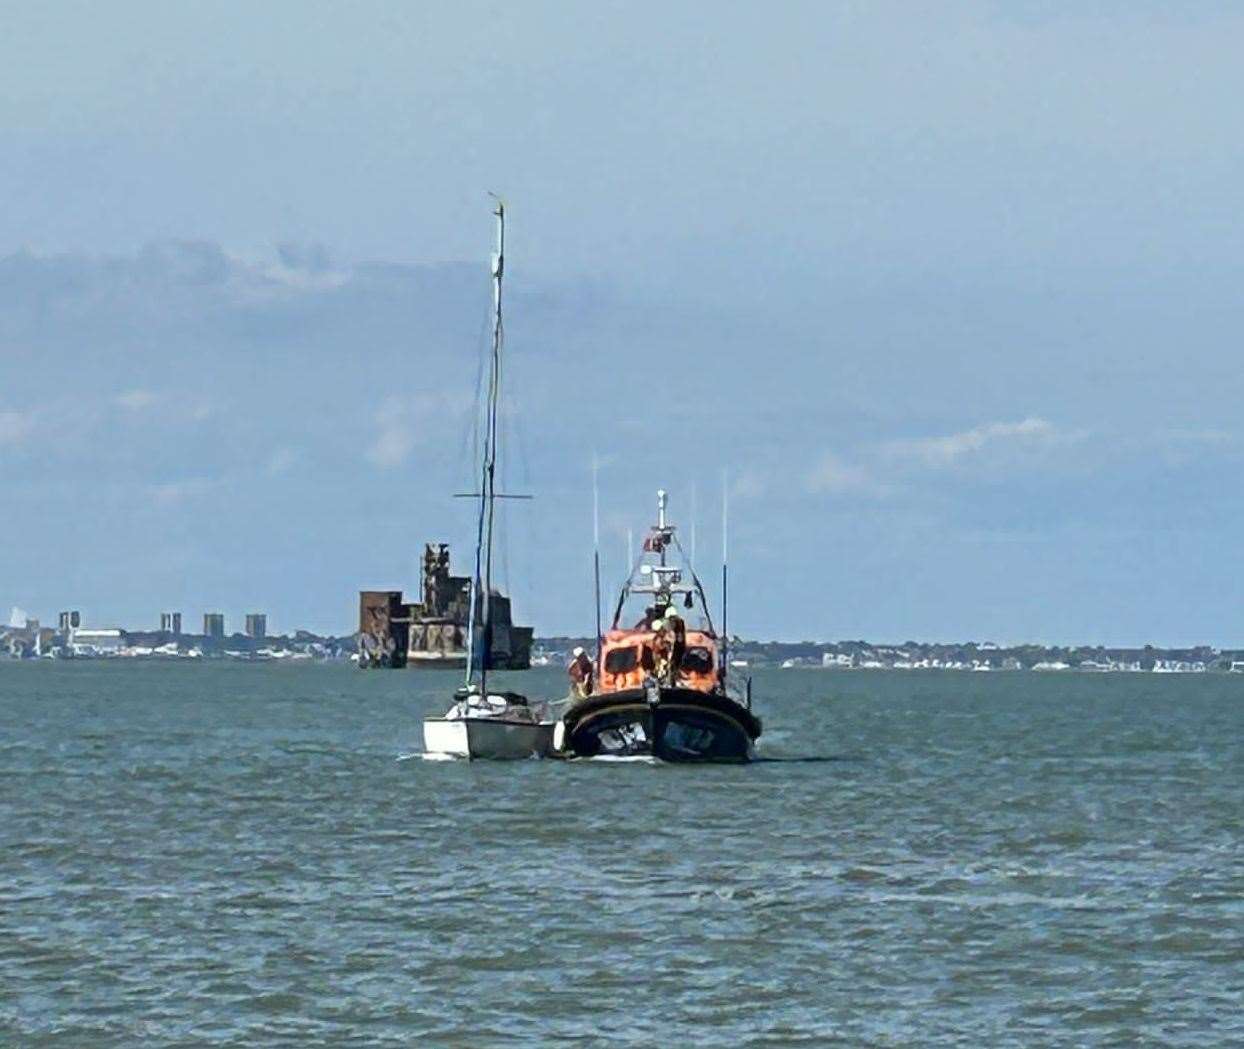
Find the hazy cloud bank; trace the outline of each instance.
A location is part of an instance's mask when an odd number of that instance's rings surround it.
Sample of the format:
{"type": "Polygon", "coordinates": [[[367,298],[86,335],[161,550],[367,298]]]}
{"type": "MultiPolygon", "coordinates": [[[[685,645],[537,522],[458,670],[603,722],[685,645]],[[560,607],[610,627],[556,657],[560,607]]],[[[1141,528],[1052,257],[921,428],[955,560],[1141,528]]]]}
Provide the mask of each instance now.
{"type": "MultiPolygon", "coordinates": [[[[718,544],[721,475],[729,477],[739,587],[753,596],[738,616],[795,636],[940,615],[909,580],[912,563],[941,566],[939,588],[970,588],[956,566],[1023,581],[1032,574],[1143,572],[1147,554],[1112,537],[1137,534],[1137,520],[1168,528],[1172,498],[1202,500],[1201,528],[1230,517],[1212,473],[1236,458],[1232,385],[1220,382],[1189,410],[1156,394],[1145,359],[1087,402],[1069,350],[1037,356],[1013,350],[1005,365],[961,350],[968,327],[1011,331],[1030,308],[1013,295],[1000,309],[995,289],[923,291],[896,313],[879,296],[848,289],[816,313],[642,299],[607,284],[538,284],[511,264],[502,481],[538,499],[506,510],[511,589],[542,630],[575,630],[565,613],[583,595],[583,547],[590,543],[590,463],[599,454],[607,579],[621,571],[625,530],[643,531],[657,485],[671,489],[676,515],[687,531],[694,498],[701,555],[718,544]],[[795,576],[836,594],[834,619],[806,629],[820,605],[784,589],[795,576]],[[1053,568],[1030,559],[1061,548],[1068,563],[1053,568]],[[547,534],[567,546],[549,565],[547,534]]],[[[469,542],[469,513],[451,494],[474,486],[471,423],[490,306],[486,264],[333,264],[325,251],[234,254],[212,244],[174,243],[110,257],[16,253],[0,261],[1,478],[13,520],[29,521],[36,539],[4,570],[16,601],[62,600],[133,616],[154,604],[236,601],[270,608],[277,621],[339,629],[350,624],[353,592],[363,585],[413,585],[417,546],[427,538],[469,542]]],[[[1074,345],[1082,303],[1075,298],[1033,311],[1054,345],[1074,345]]]]}

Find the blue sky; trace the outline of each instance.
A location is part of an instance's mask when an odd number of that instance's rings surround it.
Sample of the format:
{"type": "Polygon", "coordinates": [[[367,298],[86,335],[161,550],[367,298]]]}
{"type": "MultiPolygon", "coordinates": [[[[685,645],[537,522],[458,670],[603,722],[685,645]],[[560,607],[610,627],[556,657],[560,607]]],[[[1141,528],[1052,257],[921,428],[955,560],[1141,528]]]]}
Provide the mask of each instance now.
{"type": "Polygon", "coordinates": [[[1244,634],[1234,566],[1241,552],[1240,295],[1244,150],[1234,113],[1244,88],[1244,14],[1217,4],[453,4],[300,4],[46,4],[9,8],[0,40],[0,512],[0,600],[49,617],[72,605],[96,623],[153,624],[163,608],[269,611],[273,628],[351,629],[359,586],[412,586],[417,545],[426,537],[466,543],[468,508],[448,496],[469,482],[469,426],[488,297],[489,189],[511,204],[507,481],[538,496],[506,511],[505,563],[520,615],[546,633],[590,630],[590,460],[601,456],[606,575],[619,572],[627,527],[643,528],[658,483],[688,526],[693,498],[702,563],[718,548],[721,470],[731,478],[734,626],[757,637],[1237,644],[1244,634]]]}

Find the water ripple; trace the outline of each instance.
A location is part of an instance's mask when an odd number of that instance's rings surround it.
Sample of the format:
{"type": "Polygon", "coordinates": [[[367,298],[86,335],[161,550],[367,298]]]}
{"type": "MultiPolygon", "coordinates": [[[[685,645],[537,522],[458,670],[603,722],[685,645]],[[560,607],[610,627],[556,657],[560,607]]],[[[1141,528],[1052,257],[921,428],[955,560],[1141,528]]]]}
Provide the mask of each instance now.
{"type": "MultiPolygon", "coordinates": [[[[419,720],[453,685],[437,675],[369,674],[319,667],[124,666],[0,666],[0,1045],[55,1046],[701,1045],[705,1046],[1220,1045],[1244,1042],[1239,978],[1244,958],[1244,712],[1233,677],[1180,682],[1169,702],[1138,701],[1125,677],[761,674],[756,688],[770,733],[754,766],[698,769],[618,762],[419,762],[419,720]]],[[[521,685],[557,689],[557,677],[532,672],[521,685]]]]}

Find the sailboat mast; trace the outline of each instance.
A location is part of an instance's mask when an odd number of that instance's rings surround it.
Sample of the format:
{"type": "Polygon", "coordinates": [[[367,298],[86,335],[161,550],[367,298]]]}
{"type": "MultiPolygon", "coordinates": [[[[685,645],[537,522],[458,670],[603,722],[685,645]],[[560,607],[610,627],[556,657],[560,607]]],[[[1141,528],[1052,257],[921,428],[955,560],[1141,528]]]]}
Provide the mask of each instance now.
{"type": "Polygon", "coordinates": [[[492,552],[495,509],[495,476],[497,451],[498,409],[503,335],[502,314],[502,280],[504,264],[504,203],[498,198],[494,214],[497,220],[497,248],[491,266],[494,292],[493,333],[489,372],[488,396],[484,421],[484,434],[475,566],[468,622],[467,686],[473,683],[478,662],[479,695],[487,696],[486,682],[491,643],[492,552]]]}
{"type": "Polygon", "coordinates": [[[495,505],[495,478],[497,451],[497,427],[503,334],[502,311],[502,283],[504,264],[504,203],[497,197],[497,206],[494,212],[497,220],[497,249],[492,262],[492,271],[494,291],[494,316],[488,411],[488,428],[482,497],[486,514],[481,620],[482,643],[481,647],[480,694],[486,697],[486,680],[491,647],[491,609],[493,540],[495,505]]]}

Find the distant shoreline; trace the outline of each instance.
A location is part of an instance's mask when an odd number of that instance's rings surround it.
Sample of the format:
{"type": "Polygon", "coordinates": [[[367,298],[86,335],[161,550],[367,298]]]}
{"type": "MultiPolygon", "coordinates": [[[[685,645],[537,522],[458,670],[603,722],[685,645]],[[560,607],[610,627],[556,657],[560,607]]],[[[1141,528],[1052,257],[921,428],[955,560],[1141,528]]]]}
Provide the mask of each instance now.
{"type": "MultiPolygon", "coordinates": [[[[729,645],[730,662],[739,670],[766,668],[847,671],[887,670],[1012,671],[1102,673],[1244,673],[1244,649],[1218,649],[1207,645],[1178,648],[1147,645],[1138,647],[1021,645],[1002,646],[989,642],[933,643],[911,641],[885,644],[860,640],[828,642],[762,642],[736,638],[729,645]]],[[[93,637],[93,645],[71,644],[71,639],[32,620],[22,627],[0,627],[0,661],[48,660],[222,662],[257,663],[286,662],[350,663],[357,650],[357,635],[319,635],[303,630],[289,635],[213,637],[120,629],[82,632],[93,637]]],[[[534,639],[532,667],[565,665],[575,646],[594,648],[592,637],[554,636],[534,639]]]]}
{"type": "MultiPolygon", "coordinates": [[[[1002,646],[989,642],[935,643],[908,641],[894,645],[863,641],[811,642],[763,642],[733,638],[728,653],[732,663],[744,664],[747,668],[818,669],[839,671],[880,670],[1016,671],[1116,673],[1177,673],[1244,672],[1244,649],[1217,649],[1211,646],[1175,647],[1046,646],[1033,644],[1002,646]]],[[[592,648],[592,638],[538,638],[534,650],[567,654],[576,645],[592,648]]]]}

